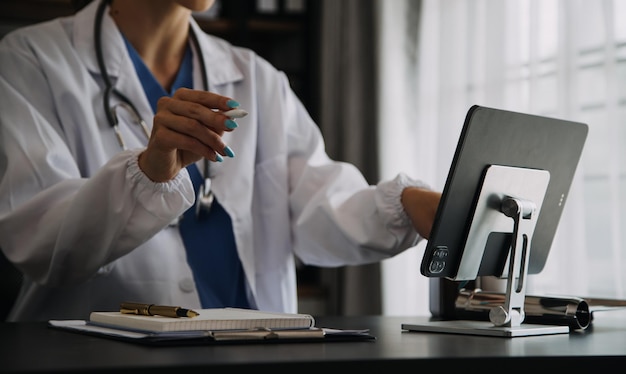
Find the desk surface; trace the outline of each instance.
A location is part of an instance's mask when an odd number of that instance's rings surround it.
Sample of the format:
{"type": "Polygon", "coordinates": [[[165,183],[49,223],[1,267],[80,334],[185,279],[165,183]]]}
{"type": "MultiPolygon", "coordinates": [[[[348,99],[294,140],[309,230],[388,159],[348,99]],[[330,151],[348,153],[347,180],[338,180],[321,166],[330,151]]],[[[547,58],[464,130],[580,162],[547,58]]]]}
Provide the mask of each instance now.
{"type": "Polygon", "coordinates": [[[551,367],[567,373],[586,372],[603,367],[626,367],[626,311],[595,312],[593,324],[586,331],[564,334],[510,338],[402,331],[401,325],[405,323],[418,324],[428,323],[428,318],[371,316],[361,317],[316,317],[317,326],[350,329],[369,328],[376,337],[375,341],[355,342],[297,343],[189,346],[179,347],[150,347],[53,329],[42,323],[0,323],[0,373],[57,372],[61,373],[94,372],[102,373],[118,371],[161,373],[176,371],[186,374],[224,368],[236,368],[244,366],[294,370],[305,368],[347,370],[351,369],[386,370],[411,370],[411,364],[421,372],[432,369],[442,373],[446,370],[480,368],[480,372],[495,372],[507,367],[519,370],[534,370],[551,367]]]}

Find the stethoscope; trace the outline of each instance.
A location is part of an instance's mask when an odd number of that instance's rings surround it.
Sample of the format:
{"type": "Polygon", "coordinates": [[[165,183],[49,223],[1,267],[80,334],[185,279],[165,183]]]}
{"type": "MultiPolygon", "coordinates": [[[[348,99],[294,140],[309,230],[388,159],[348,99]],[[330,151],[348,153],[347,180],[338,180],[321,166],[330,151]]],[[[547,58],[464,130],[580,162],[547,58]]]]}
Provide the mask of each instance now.
{"type": "MultiPolygon", "coordinates": [[[[119,144],[123,150],[127,149],[120,130],[117,112],[118,108],[124,108],[141,128],[146,137],[149,139],[150,133],[146,124],[140,115],[136,107],[129,98],[114,87],[111,82],[104,62],[101,35],[103,17],[105,9],[111,0],[102,0],[97,11],[94,28],[95,47],[98,65],[106,87],[104,92],[103,99],[104,110],[106,114],[107,120],[113,129],[119,144]],[[111,105],[111,95],[117,96],[121,101],[115,105],[111,105]]],[[[214,198],[211,187],[211,181],[209,171],[209,161],[204,158],[203,165],[203,170],[204,182],[200,186],[197,196],[196,210],[195,212],[198,217],[201,211],[207,212],[210,211],[214,198]]],[[[196,35],[190,31],[191,39],[198,54],[200,54],[199,58],[202,75],[202,82],[205,90],[208,90],[208,78],[204,61],[199,43],[196,35]]]]}

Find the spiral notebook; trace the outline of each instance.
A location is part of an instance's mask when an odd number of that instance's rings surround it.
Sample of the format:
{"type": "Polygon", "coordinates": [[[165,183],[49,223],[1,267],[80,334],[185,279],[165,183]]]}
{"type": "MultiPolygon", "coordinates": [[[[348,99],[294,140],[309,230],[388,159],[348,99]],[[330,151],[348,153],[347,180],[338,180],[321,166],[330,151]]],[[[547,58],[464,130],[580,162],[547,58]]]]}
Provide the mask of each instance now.
{"type": "Polygon", "coordinates": [[[91,324],[109,327],[124,328],[137,331],[152,332],[168,332],[201,330],[206,331],[235,330],[266,329],[276,330],[281,329],[307,329],[315,326],[315,320],[311,315],[307,314],[267,312],[258,310],[237,308],[214,308],[197,310],[199,316],[191,318],[178,318],[159,316],[151,316],[128,314],[117,312],[91,312],[89,322],[91,324]]]}

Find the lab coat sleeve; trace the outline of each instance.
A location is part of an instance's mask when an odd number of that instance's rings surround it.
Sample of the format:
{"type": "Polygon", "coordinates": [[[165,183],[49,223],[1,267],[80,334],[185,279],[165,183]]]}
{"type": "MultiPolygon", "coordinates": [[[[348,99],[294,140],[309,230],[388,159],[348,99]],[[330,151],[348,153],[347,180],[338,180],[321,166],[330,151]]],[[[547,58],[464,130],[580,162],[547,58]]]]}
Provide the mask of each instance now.
{"type": "Polygon", "coordinates": [[[93,276],[106,265],[130,252],[155,234],[191,205],[195,193],[185,169],[174,179],[166,183],[153,183],[140,170],[137,164],[138,150],[120,152],[105,163],[92,176],[82,172],[80,155],[75,155],[67,144],[50,90],[49,84],[34,58],[23,51],[5,45],[0,54],[2,65],[0,72],[0,177],[0,247],[7,257],[28,277],[39,284],[51,286],[79,283],[93,276]]]}
{"type": "MultiPolygon", "coordinates": [[[[23,273],[39,284],[54,286],[81,282],[93,276],[106,265],[128,253],[149,239],[190,206],[193,193],[185,169],[172,181],[165,183],[152,183],[140,170],[137,164],[137,152],[127,151],[114,156],[96,175],[89,178],[67,178],[45,188],[33,196],[24,196],[15,179],[15,186],[9,186],[11,191],[0,188],[3,204],[0,220],[0,245],[7,257],[13,261],[23,273]],[[17,202],[14,207],[4,205],[7,199],[17,202]]],[[[38,163],[36,173],[49,165],[38,163]]],[[[15,174],[12,167],[3,180],[15,174]]]]}
{"type": "Polygon", "coordinates": [[[297,98],[285,83],[283,90],[284,102],[282,106],[288,127],[290,194],[290,205],[293,218],[294,247],[297,255],[304,263],[321,266],[337,266],[363,264],[388,258],[416,245],[420,239],[403,208],[400,199],[402,190],[408,186],[428,187],[422,182],[414,180],[403,174],[374,186],[368,184],[360,171],[352,164],[331,160],[325,152],[323,139],[319,130],[297,98]]]}

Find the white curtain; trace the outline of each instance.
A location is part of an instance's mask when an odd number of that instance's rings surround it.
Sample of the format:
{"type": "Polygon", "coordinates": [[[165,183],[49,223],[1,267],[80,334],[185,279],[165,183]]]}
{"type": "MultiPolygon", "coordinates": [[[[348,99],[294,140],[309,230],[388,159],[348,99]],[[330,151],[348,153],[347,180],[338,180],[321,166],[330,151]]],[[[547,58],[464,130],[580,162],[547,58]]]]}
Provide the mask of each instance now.
{"type": "MultiPolygon", "coordinates": [[[[466,112],[474,104],[584,122],[590,126],[589,135],[546,267],[542,273],[530,277],[527,293],[552,294],[626,299],[626,252],[624,248],[626,229],[624,214],[626,203],[625,164],[626,128],[626,1],[616,0],[379,0],[380,109],[379,135],[381,178],[390,177],[398,171],[407,171],[439,190],[443,188],[466,112]]],[[[391,315],[428,314],[428,280],[421,276],[419,268],[424,245],[383,263],[383,313],[391,315]]]]}

